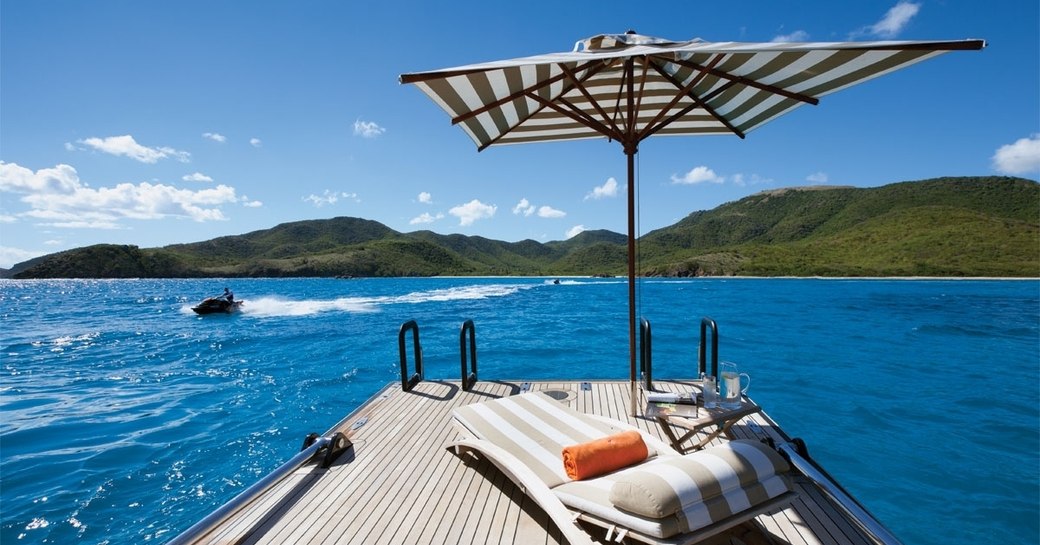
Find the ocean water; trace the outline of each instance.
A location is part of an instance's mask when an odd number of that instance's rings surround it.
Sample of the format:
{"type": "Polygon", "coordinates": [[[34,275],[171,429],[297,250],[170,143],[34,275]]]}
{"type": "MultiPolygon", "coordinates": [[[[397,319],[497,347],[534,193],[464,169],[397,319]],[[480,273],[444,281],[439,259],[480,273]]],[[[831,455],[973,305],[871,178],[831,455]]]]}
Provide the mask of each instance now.
{"type": "MultiPolygon", "coordinates": [[[[563,279],[559,286],[544,278],[434,278],[430,279],[235,279],[229,285],[246,304],[241,314],[197,317],[189,306],[224,287],[213,280],[0,281],[0,543],[162,543],[176,535],[297,452],[307,432],[323,432],[387,383],[400,381],[396,334],[404,320],[419,321],[427,378],[458,379],[458,327],[468,317],[475,321],[481,379],[627,378],[627,287],[622,279],[563,279]]],[[[1040,282],[959,280],[642,279],[639,286],[639,314],[653,323],[654,377],[693,377],[700,317],[711,316],[719,325],[720,359],[736,362],[752,379],[749,392],[790,435],[804,438],[812,455],[905,543],[1038,543],[1040,531],[1040,282]]]]}

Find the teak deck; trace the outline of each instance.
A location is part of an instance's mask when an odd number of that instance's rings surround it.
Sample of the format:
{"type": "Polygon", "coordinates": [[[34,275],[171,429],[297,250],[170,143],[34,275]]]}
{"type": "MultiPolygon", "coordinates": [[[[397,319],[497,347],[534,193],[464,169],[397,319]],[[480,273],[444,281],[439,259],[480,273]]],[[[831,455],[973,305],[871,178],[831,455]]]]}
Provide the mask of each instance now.
{"type": "MultiPolygon", "coordinates": [[[[303,466],[199,540],[198,544],[318,544],[563,543],[562,537],[543,512],[487,460],[465,462],[445,448],[457,435],[450,418],[452,408],[521,392],[522,388],[558,391],[555,396],[579,411],[598,414],[628,422],[667,441],[654,418],[628,416],[629,383],[620,381],[526,382],[494,381],[477,382],[470,392],[463,391],[458,381],[424,381],[405,393],[399,383],[388,385],[329,432],[343,431],[354,445],[325,470],[312,463],[303,466]]],[[[800,497],[787,509],[761,516],[707,542],[726,543],[767,544],[871,544],[808,480],[796,476],[794,481],[800,497]]],[[[728,431],[729,438],[746,437],[788,439],[765,413],[746,416],[728,431]]],[[[655,381],[655,390],[690,391],[682,382],[655,381]]],[[[595,538],[604,538],[589,527],[595,538]]],[[[729,440],[722,436],[712,442],[729,440]]]]}

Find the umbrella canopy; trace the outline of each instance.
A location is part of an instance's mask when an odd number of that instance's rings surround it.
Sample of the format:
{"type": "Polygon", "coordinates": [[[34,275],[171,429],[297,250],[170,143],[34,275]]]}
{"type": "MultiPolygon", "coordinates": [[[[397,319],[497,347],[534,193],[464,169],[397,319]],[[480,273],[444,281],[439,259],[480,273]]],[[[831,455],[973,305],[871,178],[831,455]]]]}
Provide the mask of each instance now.
{"type": "Polygon", "coordinates": [[[600,35],[578,42],[571,51],[401,75],[400,82],[415,84],[451,116],[452,123],[460,126],[482,151],[489,146],[604,137],[619,142],[628,158],[628,249],[630,365],[633,414],[635,410],[636,369],[634,156],[641,141],[653,135],[696,135],[733,134],[743,138],[752,130],[804,104],[816,105],[822,96],[953,50],[978,50],[986,46],[984,40],[793,43],[769,43],[707,42],[699,39],[677,42],[630,33],[618,35],[600,35]]]}

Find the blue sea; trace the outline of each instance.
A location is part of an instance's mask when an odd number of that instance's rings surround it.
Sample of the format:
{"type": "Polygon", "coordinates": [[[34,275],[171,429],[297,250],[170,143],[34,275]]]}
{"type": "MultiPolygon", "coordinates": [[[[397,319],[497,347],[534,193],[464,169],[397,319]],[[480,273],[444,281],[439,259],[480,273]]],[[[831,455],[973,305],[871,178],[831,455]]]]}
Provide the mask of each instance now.
{"type": "MultiPolygon", "coordinates": [[[[407,319],[419,322],[427,378],[459,379],[458,331],[465,318],[475,320],[480,379],[628,378],[627,289],[624,279],[563,279],[558,286],[547,278],[431,278],[423,279],[260,279],[212,280],[0,281],[0,543],[165,543],[297,452],[307,432],[323,432],[389,382],[400,381],[397,332],[407,319]],[[237,315],[195,316],[189,307],[229,285],[246,304],[237,315]]],[[[735,362],[752,377],[749,393],[790,434],[804,439],[812,456],[905,543],[1038,543],[1040,534],[1040,281],[1025,280],[641,279],[638,314],[653,323],[654,377],[694,377],[700,318],[708,315],[719,323],[720,359],[735,362]]]]}

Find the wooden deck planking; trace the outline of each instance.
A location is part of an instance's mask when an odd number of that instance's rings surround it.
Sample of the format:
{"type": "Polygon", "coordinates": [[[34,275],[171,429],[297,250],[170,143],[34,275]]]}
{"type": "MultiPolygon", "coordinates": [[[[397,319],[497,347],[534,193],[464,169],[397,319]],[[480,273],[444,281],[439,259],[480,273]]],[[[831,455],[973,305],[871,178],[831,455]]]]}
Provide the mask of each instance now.
{"type": "MultiPolygon", "coordinates": [[[[386,486],[382,488],[380,497],[374,498],[368,518],[363,520],[359,517],[356,523],[360,528],[355,533],[363,543],[391,543],[397,533],[403,531],[410,525],[418,525],[417,514],[426,508],[427,503],[421,495],[435,475],[443,456],[428,445],[439,445],[441,439],[447,432],[448,423],[441,418],[436,404],[429,399],[420,399],[409,412],[403,413],[402,431],[395,436],[389,452],[399,457],[399,467],[389,478],[386,486]],[[370,518],[384,513],[392,513],[390,519],[379,525],[370,523],[370,518]],[[382,535],[371,535],[373,530],[382,530],[382,535]],[[432,467],[435,471],[424,471],[432,467]]],[[[449,388],[437,383],[429,383],[431,395],[447,395],[449,388]]]]}
{"type": "MultiPolygon", "coordinates": [[[[519,392],[520,382],[498,381],[478,382],[472,392],[462,392],[458,382],[426,381],[407,394],[391,385],[336,427],[348,433],[355,447],[326,471],[306,465],[198,543],[214,544],[237,543],[351,544],[372,543],[562,543],[562,537],[543,512],[487,460],[468,457],[465,461],[443,448],[459,435],[450,425],[452,408],[519,392]],[[355,431],[349,428],[360,416],[367,416],[367,423],[355,431]]],[[[801,496],[790,508],[755,519],[765,538],[778,545],[869,543],[812,486],[795,479],[801,496]]],[[[620,381],[590,381],[591,389],[583,392],[579,381],[530,382],[530,389],[568,391],[567,403],[578,410],[625,421],[661,439],[667,441],[654,419],[629,416],[629,382],[620,381]]],[[[734,437],[785,437],[764,414],[747,417],[732,428],[734,437]]],[[[657,381],[654,388],[665,391],[688,391],[688,383],[657,381]]]]}

